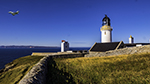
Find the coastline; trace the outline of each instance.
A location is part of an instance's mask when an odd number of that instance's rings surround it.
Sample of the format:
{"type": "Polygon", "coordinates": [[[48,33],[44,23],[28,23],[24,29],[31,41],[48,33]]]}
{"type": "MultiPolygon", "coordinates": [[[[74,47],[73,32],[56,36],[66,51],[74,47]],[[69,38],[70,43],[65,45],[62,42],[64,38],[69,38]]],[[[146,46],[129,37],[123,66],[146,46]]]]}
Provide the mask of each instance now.
{"type": "MultiPolygon", "coordinates": [[[[72,58],[81,57],[85,57],[91,59],[88,57],[104,57],[102,56],[107,57],[108,55],[108,57],[113,55],[114,56],[116,57],[120,55],[123,55],[125,52],[131,52],[129,53],[130,54],[126,53],[126,55],[136,54],[140,54],[143,55],[140,53],[144,53],[148,54],[149,53],[150,45],[145,45],[147,46],[134,47],[130,48],[126,48],[115,50],[113,50],[105,52],[91,52],[87,53],[75,52],[59,52],[55,53],[49,52],[50,53],[46,52],[45,53],[41,52],[33,52],[31,56],[30,57],[34,56],[36,57],[43,56],[43,58],[34,65],[31,69],[31,70],[28,71],[26,75],[23,76],[23,79],[21,79],[19,84],[25,84],[30,81],[30,83],[32,79],[32,82],[37,82],[35,83],[39,82],[37,83],[43,82],[40,84],[44,83],[45,79],[42,78],[48,73],[46,72],[47,68],[46,70],[47,66],[47,61],[52,58],[72,58]],[[118,53],[115,53],[116,52],[118,53]],[[45,72],[42,72],[43,71],[45,72]],[[39,74],[36,74],[37,73],[39,74]]],[[[6,70],[6,71],[10,69],[14,67],[12,64],[11,66],[9,66],[6,70]]]]}

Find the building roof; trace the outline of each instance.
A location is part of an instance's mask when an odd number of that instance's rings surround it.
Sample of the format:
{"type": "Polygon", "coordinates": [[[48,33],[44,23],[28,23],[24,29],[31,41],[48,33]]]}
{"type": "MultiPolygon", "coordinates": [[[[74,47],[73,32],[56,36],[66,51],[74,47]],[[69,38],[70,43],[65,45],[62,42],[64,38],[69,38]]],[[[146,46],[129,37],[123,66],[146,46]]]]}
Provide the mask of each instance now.
{"type": "Polygon", "coordinates": [[[130,47],[135,46],[139,44],[144,45],[150,45],[150,43],[132,43],[130,44],[129,42],[128,44],[124,44],[125,46],[130,47]]]}
{"type": "Polygon", "coordinates": [[[91,48],[89,51],[100,52],[104,52],[110,50],[114,50],[122,47],[119,47],[122,46],[123,47],[124,46],[120,44],[124,44],[122,40],[121,42],[117,42],[103,43],[95,43],[91,48]]]}
{"type": "Polygon", "coordinates": [[[130,37],[128,38],[133,38],[130,34],[130,37]]]}

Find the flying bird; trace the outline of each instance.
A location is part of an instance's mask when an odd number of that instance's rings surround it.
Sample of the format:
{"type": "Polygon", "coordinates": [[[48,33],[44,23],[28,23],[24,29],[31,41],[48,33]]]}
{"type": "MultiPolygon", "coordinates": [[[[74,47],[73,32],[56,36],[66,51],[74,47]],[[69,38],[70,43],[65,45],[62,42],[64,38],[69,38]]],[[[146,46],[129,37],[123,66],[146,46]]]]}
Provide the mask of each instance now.
{"type": "Polygon", "coordinates": [[[7,12],[13,15],[13,16],[19,13],[19,11],[13,12],[11,11],[7,12]]]}

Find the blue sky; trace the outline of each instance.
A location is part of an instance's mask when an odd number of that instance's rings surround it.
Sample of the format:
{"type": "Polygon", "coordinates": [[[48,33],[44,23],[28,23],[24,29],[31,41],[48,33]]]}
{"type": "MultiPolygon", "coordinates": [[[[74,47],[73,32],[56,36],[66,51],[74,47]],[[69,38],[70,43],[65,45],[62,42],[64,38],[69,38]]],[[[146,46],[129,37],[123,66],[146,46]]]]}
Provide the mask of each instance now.
{"type": "Polygon", "coordinates": [[[61,40],[67,40],[70,44],[71,47],[90,47],[96,42],[100,42],[101,35],[100,30],[101,25],[102,27],[102,20],[106,13],[111,20],[111,26],[113,27],[112,36],[112,40],[113,42],[124,41],[124,43],[128,43],[128,38],[129,38],[131,34],[134,38],[134,42],[137,43],[143,42],[148,44],[150,37],[150,1],[148,0],[0,0],[0,45],[25,45],[48,46],[60,46],[61,40]],[[20,11],[18,15],[13,16],[7,12],[12,11],[16,11],[18,10],[20,11]]]}

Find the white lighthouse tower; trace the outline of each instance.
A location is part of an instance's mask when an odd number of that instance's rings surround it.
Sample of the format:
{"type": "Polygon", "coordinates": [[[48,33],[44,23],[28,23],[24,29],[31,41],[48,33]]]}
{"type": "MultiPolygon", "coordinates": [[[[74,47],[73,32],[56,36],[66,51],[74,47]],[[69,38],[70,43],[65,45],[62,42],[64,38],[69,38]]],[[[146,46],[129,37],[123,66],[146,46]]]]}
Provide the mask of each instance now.
{"type": "Polygon", "coordinates": [[[61,47],[61,52],[65,52],[65,51],[69,50],[69,43],[64,40],[62,40],[61,47]]]}
{"type": "Polygon", "coordinates": [[[134,39],[130,34],[129,41],[130,44],[134,43],[134,39]]]}
{"type": "Polygon", "coordinates": [[[108,18],[106,14],[102,21],[103,22],[102,25],[101,30],[100,28],[101,32],[101,43],[113,42],[112,41],[112,29],[110,25],[110,21],[109,16],[108,18]]]}

